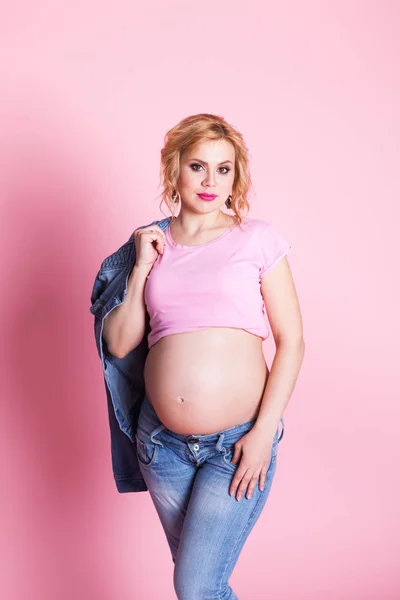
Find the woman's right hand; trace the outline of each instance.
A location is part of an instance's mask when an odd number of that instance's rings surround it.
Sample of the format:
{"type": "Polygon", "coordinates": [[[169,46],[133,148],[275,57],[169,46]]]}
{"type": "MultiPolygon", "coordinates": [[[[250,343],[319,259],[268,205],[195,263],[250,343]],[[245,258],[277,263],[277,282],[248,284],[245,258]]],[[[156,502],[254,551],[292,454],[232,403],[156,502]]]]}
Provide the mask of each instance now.
{"type": "Polygon", "coordinates": [[[165,233],[158,225],[154,224],[134,231],[134,240],[136,251],[136,257],[135,266],[140,267],[147,267],[151,269],[159,254],[163,255],[165,243],[165,233]]]}

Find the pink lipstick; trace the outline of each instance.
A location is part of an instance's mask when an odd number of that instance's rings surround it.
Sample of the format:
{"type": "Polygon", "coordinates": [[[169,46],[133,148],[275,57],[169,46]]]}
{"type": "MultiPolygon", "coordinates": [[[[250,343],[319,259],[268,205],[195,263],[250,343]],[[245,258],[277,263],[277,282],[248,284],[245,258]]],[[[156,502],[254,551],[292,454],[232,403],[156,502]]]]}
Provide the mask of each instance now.
{"type": "Polygon", "coordinates": [[[207,194],[203,193],[201,194],[197,194],[201,199],[206,201],[210,201],[214,200],[217,196],[212,194],[207,194]]]}

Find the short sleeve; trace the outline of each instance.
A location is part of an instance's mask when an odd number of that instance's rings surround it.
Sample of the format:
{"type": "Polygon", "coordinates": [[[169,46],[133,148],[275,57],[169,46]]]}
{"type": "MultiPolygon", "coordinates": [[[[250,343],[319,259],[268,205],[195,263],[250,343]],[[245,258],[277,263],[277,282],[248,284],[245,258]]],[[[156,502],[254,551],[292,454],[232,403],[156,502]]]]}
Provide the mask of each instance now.
{"type": "Polygon", "coordinates": [[[260,279],[282,258],[287,255],[292,246],[283,236],[271,222],[260,222],[258,243],[261,254],[261,258],[260,279]]]}

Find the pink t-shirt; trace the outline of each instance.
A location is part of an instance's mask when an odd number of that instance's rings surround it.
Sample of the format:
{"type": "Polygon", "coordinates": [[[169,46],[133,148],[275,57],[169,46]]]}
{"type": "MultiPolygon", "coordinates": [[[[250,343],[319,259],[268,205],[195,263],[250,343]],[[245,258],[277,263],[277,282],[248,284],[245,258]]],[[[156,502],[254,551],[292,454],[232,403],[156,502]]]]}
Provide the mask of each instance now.
{"type": "Polygon", "coordinates": [[[169,224],[165,231],[166,241],[163,255],[158,256],[146,281],[144,296],[150,319],[149,348],[163,336],[194,331],[210,327],[229,327],[243,329],[266,340],[270,334],[261,289],[260,280],[292,247],[276,229],[272,223],[259,219],[243,217],[241,226],[235,224],[214,240],[202,245],[186,246],[175,243],[171,237],[169,224]]]}

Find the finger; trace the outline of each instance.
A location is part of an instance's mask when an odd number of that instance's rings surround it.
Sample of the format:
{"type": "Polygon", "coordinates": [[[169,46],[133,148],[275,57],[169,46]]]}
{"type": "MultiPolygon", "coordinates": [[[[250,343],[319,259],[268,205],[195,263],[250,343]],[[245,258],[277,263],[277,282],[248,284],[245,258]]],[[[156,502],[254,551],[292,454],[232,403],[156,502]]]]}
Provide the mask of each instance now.
{"type": "Polygon", "coordinates": [[[162,254],[163,254],[166,241],[165,235],[164,232],[160,231],[155,233],[159,233],[159,237],[156,243],[157,250],[162,254]]]}
{"type": "Polygon", "coordinates": [[[246,494],[246,498],[249,499],[252,497],[253,491],[256,485],[259,478],[259,472],[255,473],[251,476],[249,486],[248,484],[248,489],[246,494]]]}
{"type": "Polygon", "coordinates": [[[148,232],[159,235],[162,239],[165,239],[165,234],[162,230],[158,229],[154,230],[149,230],[148,232]]]}
{"type": "Polygon", "coordinates": [[[165,234],[162,230],[158,229],[148,229],[144,230],[140,230],[138,231],[138,235],[140,235],[144,236],[150,234],[152,234],[151,238],[152,237],[154,237],[154,235],[158,236],[162,239],[165,239],[165,234]]]}
{"type": "Polygon", "coordinates": [[[163,253],[164,249],[165,241],[165,237],[164,233],[160,230],[152,229],[148,229],[146,230],[142,230],[139,234],[144,236],[146,235],[150,237],[151,241],[156,243],[156,249],[161,253],[163,253]]]}
{"type": "Polygon", "coordinates": [[[137,230],[142,231],[146,231],[157,230],[161,232],[165,232],[164,231],[160,226],[156,224],[152,224],[147,227],[142,227],[137,230]]]}
{"type": "Polygon", "coordinates": [[[240,463],[231,482],[229,493],[232,497],[236,492],[237,488],[246,472],[247,468],[243,465],[240,463]]]}
{"type": "MultiPolygon", "coordinates": [[[[237,486],[238,486],[245,471],[246,470],[241,469],[240,464],[239,465],[231,482],[229,493],[232,497],[236,492],[237,486]]],[[[240,457],[241,449],[240,445],[236,445],[238,446],[234,446],[234,452],[232,457],[231,464],[236,464],[240,457]]]]}
{"type": "Polygon", "coordinates": [[[164,253],[165,240],[157,240],[156,244],[156,248],[159,253],[162,254],[164,253]]]}
{"type": "Polygon", "coordinates": [[[234,446],[234,451],[233,456],[231,462],[232,464],[236,464],[236,462],[240,459],[241,451],[241,447],[240,445],[234,446]]]}
{"type": "Polygon", "coordinates": [[[237,492],[236,496],[238,501],[240,501],[251,479],[251,476],[248,470],[247,470],[240,482],[237,492]]]}
{"type": "Polygon", "coordinates": [[[159,234],[163,237],[165,237],[165,232],[159,227],[155,225],[154,226],[147,228],[140,228],[135,231],[135,235],[145,235],[149,233],[155,233],[159,234]]]}
{"type": "Polygon", "coordinates": [[[165,235],[165,233],[160,227],[156,225],[153,225],[146,228],[145,227],[141,227],[137,228],[134,232],[134,236],[136,236],[150,232],[158,232],[164,235],[165,235]]]}
{"type": "Polygon", "coordinates": [[[231,483],[229,491],[230,496],[232,496],[236,494],[236,492],[237,488],[240,483],[241,479],[241,475],[240,477],[237,471],[231,482],[231,483]]]}
{"type": "Polygon", "coordinates": [[[265,486],[266,477],[267,471],[267,467],[264,466],[261,470],[260,476],[259,487],[260,491],[263,491],[265,486]]]}

